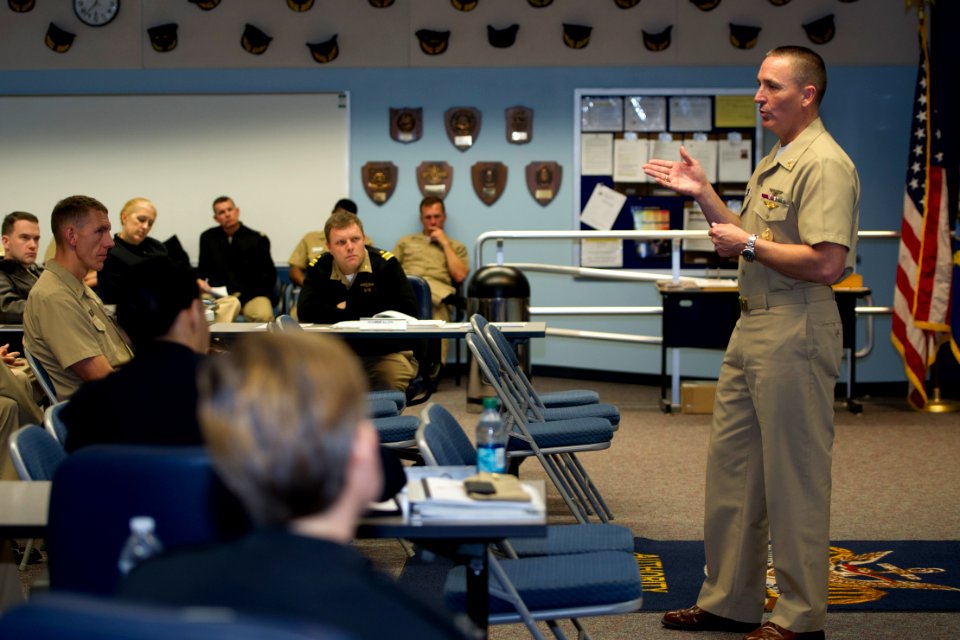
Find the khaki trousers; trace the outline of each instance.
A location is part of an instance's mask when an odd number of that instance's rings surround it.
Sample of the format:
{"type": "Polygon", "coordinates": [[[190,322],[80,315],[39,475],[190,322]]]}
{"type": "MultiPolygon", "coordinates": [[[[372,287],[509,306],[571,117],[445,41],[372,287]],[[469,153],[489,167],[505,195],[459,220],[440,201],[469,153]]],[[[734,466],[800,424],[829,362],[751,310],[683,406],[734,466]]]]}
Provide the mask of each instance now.
{"type": "Polygon", "coordinates": [[[834,300],[820,302],[793,304],[744,312],[733,333],[720,371],[707,465],[704,533],[707,575],[696,604],[711,613],[745,622],[760,622],[766,594],[768,547],[771,543],[779,596],[770,621],[798,633],[823,629],[827,603],[834,389],[842,352],[842,324],[834,300]]]}
{"type": "Polygon", "coordinates": [[[418,363],[411,350],[379,356],[366,356],[361,358],[362,364],[367,375],[371,390],[394,390],[406,392],[412,379],[418,374],[418,363]]]}
{"type": "Polygon", "coordinates": [[[44,414],[36,401],[32,381],[32,373],[25,367],[12,368],[0,362],[0,479],[7,480],[18,479],[9,454],[9,438],[17,429],[28,424],[42,424],[44,414]]]}

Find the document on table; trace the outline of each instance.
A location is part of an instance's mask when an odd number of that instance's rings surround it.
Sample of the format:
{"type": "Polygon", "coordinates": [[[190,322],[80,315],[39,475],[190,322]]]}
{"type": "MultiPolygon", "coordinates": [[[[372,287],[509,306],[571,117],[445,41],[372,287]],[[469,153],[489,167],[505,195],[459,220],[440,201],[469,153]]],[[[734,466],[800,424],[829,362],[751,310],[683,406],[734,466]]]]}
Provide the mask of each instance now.
{"type": "Polygon", "coordinates": [[[408,482],[407,489],[411,517],[418,517],[433,520],[528,520],[535,521],[544,519],[546,511],[543,497],[534,487],[526,483],[520,483],[523,489],[530,497],[530,502],[487,500],[476,500],[468,496],[462,479],[440,477],[434,476],[408,482]]]}

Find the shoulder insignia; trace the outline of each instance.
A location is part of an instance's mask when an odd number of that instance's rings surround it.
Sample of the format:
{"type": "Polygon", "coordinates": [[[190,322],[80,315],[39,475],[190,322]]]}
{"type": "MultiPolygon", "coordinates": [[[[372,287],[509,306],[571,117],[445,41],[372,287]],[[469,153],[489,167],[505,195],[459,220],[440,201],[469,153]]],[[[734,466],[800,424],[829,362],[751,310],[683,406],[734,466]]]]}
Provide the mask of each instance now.
{"type": "Polygon", "coordinates": [[[310,260],[308,264],[308,268],[314,266],[322,256],[323,254],[317,256],[310,260]]]}
{"type": "Polygon", "coordinates": [[[380,256],[385,260],[395,259],[396,257],[392,252],[384,250],[380,250],[380,256]]]}

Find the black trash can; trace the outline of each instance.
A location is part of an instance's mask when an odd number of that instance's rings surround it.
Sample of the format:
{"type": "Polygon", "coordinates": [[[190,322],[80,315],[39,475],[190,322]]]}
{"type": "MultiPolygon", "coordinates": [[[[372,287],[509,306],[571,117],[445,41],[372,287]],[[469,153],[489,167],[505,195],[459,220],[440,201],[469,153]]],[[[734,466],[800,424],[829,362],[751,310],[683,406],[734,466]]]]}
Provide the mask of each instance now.
{"type": "MultiPolygon", "coordinates": [[[[467,310],[468,316],[478,313],[491,322],[529,322],[529,310],[530,288],[528,280],[520,270],[509,266],[490,265],[480,268],[470,279],[467,289],[467,310]]],[[[496,395],[491,386],[482,380],[478,366],[469,352],[468,355],[469,374],[467,388],[467,410],[472,413],[479,413],[482,408],[482,397],[496,395]]],[[[530,352],[528,339],[515,344],[519,361],[525,372],[529,373],[530,352]]]]}

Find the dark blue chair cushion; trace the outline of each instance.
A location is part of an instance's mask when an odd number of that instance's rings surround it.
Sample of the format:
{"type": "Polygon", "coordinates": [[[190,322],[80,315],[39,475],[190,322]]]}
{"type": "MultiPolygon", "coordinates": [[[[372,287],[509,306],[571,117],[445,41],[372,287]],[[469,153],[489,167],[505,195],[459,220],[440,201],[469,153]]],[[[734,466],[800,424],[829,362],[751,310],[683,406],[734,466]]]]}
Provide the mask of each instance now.
{"type": "MultiPolygon", "coordinates": [[[[577,607],[612,605],[642,598],[642,591],[639,570],[634,554],[615,551],[603,551],[558,557],[535,557],[499,561],[526,606],[532,612],[577,607]]],[[[454,611],[466,611],[466,567],[459,566],[450,571],[444,587],[446,604],[454,611]]],[[[490,614],[514,612],[515,608],[511,603],[496,596],[490,595],[490,614]]],[[[490,577],[491,587],[500,585],[492,571],[490,577]]]]}

